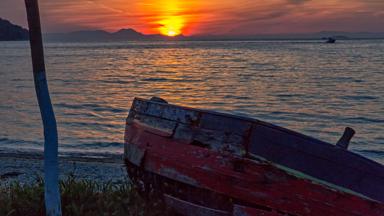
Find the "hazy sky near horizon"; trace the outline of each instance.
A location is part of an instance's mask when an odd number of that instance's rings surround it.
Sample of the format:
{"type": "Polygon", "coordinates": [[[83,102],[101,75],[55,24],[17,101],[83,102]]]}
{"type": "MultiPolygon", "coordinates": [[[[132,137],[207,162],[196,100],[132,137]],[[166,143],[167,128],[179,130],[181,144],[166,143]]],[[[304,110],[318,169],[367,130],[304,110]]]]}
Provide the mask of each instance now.
{"type": "MultiPolygon", "coordinates": [[[[292,33],[313,32],[326,30],[333,31],[361,31],[384,32],[384,0],[270,0],[266,1],[256,0],[128,0],[40,0],[43,28],[44,32],[63,32],[92,29],[101,29],[109,31],[115,31],[122,28],[133,28],[144,33],[161,33],[171,35],[182,33],[186,35],[211,34],[246,35],[257,34],[292,33]]],[[[26,26],[26,18],[23,0],[0,0],[0,17],[5,18],[19,25],[26,26]]]]}

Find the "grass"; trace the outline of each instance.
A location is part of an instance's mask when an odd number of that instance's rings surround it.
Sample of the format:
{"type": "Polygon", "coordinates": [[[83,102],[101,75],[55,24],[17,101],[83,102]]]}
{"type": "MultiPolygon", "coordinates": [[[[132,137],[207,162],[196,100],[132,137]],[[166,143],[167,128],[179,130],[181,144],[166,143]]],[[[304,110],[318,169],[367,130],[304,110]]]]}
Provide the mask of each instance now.
{"type": "MultiPolygon", "coordinates": [[[[102,183],[103,184],[88,180],[77,180],[73,175],[69,175],[68,177],[60,182],[63,215],[78,216],[93,216],[102,215],[111,216],[115,215],[136,216],[144,216],[169,215],[163,203],[158,199],[153,196],[142,196],[134,186],[128,181],[122,184],[102,183]]],[[[23,185],[19,183],[13,183],[7,186],[0,186],[0,216],[41,216],[45,215],[44,206],[44,184],[42,178],[37,178],[36,183],[31,185],[23,185]]]]}

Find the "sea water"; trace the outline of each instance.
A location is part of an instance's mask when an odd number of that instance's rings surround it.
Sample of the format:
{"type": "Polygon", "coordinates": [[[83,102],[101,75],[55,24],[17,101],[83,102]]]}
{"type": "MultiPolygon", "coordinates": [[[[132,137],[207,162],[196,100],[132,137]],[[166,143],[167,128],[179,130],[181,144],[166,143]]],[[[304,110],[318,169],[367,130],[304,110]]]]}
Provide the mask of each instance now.
{"type": "MultiPolygon", "coordinates": [[[[148,98],[157,96],[175,104],[223,112],[255,118],[294,130],[334,144],[342,135],[344,128],[348,126],[354,128],[357,132],[350,146],[350,150],[384,164],[384,40],[348,40],[329,45],[320,41],[195,41],[92,43],[45,43],[47,73],[51,95],[58,123],[60,150],[61,155],[82,155],[86,157],[113,157],[122,155],[125,120],[134,97],[148,98]]],[[[27,42],[0,42],[0,152],[4,154],[8,152],[19,152],[40,153],[43,147],[42,125],[34,88],[29,46],[27,42]]]]}

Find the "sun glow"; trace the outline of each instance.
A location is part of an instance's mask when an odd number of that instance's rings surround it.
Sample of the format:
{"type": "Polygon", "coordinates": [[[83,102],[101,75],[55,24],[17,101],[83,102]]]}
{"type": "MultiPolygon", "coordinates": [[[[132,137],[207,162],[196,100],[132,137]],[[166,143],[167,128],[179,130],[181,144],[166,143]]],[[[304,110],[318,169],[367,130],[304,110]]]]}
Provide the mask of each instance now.
{"type": "Polygon", "coordinates": [[[201,5],[200,1],[196,1],[166,0],[158,1],[160,0],[141,0],[136,10],[141,12],[141,18],[143,23],[146,23],[148,30],[143,33],[150,34],[159,34],[167,36],[172,37],[180,35],[188,35],[192,32],[199,21],[202,15],[198,15],[201,9],[201,5]]]}
{"type": "Polygon", "coordinates": [[[170,16],[159,22],[160,26],[158,29],[159,30],[161,34],[172,37],[182,34],[182,30],[184,26],[184,19],[183,21],[182,17],[176,16],[170,16]]]}

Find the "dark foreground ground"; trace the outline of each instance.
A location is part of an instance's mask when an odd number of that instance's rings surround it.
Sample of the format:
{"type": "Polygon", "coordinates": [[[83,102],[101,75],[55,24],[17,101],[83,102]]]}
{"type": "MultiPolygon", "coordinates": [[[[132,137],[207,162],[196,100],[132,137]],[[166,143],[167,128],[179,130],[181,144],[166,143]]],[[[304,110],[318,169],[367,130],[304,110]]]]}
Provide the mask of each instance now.
{"type": "MultiPolygon", "coordinates": [[[[90,215],[94,216],[99,215],[129,215],[135,216],[172,215],[166,209],[163,203],[155,196],[141,193],[129,180],[125,171],[125,167],[121,161],[97,159],[92,160],[79,158],[63,159],[62,157],[60,166],[61,176],[60,187],[62,199],[62,207],[63,215],[90,215]]],[[[45,215],[44,210],[44,196],[42,175],[43,171],[42,161],[39,157],[24,155],[0,155],[0,216],[35,216],[45,215]]]]}

